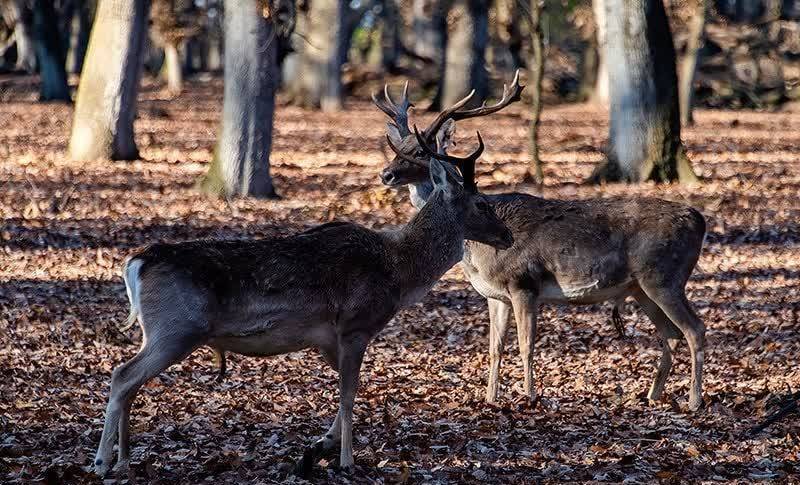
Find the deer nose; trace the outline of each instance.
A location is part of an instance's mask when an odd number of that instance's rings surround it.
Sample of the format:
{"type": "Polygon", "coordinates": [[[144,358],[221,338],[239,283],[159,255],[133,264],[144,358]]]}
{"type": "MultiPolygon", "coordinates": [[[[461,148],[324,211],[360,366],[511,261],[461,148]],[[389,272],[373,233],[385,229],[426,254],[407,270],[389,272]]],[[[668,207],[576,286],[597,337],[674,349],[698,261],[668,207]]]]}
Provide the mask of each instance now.
{"type": "Polygon", "coordinates": [[[396,179],[395,175],[393,171],[387,169],[382,172],[381,171],[380,177],[384,185],[392,185],[395,183],[396,179]]]}

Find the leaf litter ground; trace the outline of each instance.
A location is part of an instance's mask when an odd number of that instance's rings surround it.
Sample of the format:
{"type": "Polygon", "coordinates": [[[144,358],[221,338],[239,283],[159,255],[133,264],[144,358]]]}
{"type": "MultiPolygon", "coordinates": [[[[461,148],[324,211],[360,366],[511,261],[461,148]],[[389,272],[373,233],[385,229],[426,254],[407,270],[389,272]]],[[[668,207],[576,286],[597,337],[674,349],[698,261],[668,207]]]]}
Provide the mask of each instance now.
{"type": "MultiPolygon", "coordinates": [[[[690,158],[707,183],[693,188],[654,185],[589,187],[579,185],[599,159],[608,128],[604,110],[590,105],[561,105],[544,111],[541,137],[546,179],[544,197],[656,196],[692,204],[707,216],[709,231],[699,266],[688,285],[688,294],[708,328],[704,411],[687,415],[688,348],[681,345],[663,403],[649,404],[644,398],[660,354],[652,326],[633,302],[624,307],[628,338],[619,338],[610,322],[610,306],[543,307],[536,347],[537,382],[543,398],[534,409],[520,394],[521,368],[513,332],[506,347],[499,404],[493,407],[483,402],[487,362],[487,307],[456,266],[422,302],[400,313],[369,349],[355,411],[356,473],[336,473],[334,456],[316,468],[313,482],[419,483],[564,481],[797,480],[800,422],[792,416],[753,437],[746,432],[800,387],[798,328],[800,308],[800,114],[700,110],[697,125],[683,134],[690,158]]],[[[94,483],[89,467],[99,438],[111,369],[136,353],[141,337],[138,328],[123,335],[117,329],[129,310],[120,274],[124,256],[145,243],[208,237],[240,238],[287,234],[336,218],[380,228],[397,227],[414,213],[404,191],[380,186],[382,114],[365,101],[353,101],[348,112],[330,115],[280,105],[276,115],[273,169],[282,201],[210,200],[192,190],[212,153],[221,102],[221,82],[192,82],[184,96],[170,99],[149,82],[142,93],[136,132],[142,159],[135,162],[68,162],[65,154],[72,114],[71,107],[36,103],[33,85],[6,82],[0,112],[0,240],[0,482],[94,483]]],[[[314,350],[266,359],[231,356],[228,379],[218,384],[210,352],[204,348],[149,383],[139,394],[132,413],[133,465],[122,481],[162,483],[269,483],[300,480],[291,475],[292,463],[329,424],[337,407],[336,377],[314,350]]],[[[479,127],[488,145],[479,167],[479,183],[487,192],[536,190],[519,184],[525,170],[528,115],[523,107],[514,107],[488,120],[462,122],[458,151],[466,151],[479,127]]]]}

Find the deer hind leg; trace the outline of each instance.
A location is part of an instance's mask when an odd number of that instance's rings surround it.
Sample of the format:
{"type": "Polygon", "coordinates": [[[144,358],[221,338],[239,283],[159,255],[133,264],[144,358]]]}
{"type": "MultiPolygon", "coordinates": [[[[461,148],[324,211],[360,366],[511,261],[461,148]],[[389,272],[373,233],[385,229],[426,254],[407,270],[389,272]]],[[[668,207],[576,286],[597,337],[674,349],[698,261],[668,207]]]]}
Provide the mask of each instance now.
{"type": "Polygon", "coordinates": [[[131,405],[138,391],[144,384],[174,363],[178,362],[190,354],[197,347],[198,339],[178,338],[175,334],[158,339],[147,339],[145,344],[136,356],[115,369],[112,374],[110,395],[107,406],[104,427],[95,460],[95,472],[99,475],[105,475],[111,467],[114,441],[118,436],[118,460],[120,468],[126,466],[129,459],[129,416],[131,405]]]}
{"type": "Polygon", "coordinates": [[[493,299],[488,299],[489,315],[490,319],[489,340],[489,358],[490,364],[488,381],[486,393],[486,401],[489,403],[494,403],[497,397],[499,378],[499,374],[504,344],[506,336],[511,309],[509,305],[499,300],[493,299]]]}
{"type": "Polygon", "coordinates": [[[354,403],[359,381],[359,376],[362,362],[370,338],[359,334],[340,338],[339,351],[340,405],[338,418],[341,422],[341,436],[340,465],[341,469],[347,469],[353,466],[352,432],[353,412],[354,403]]]}
{"type": "MultiPolygon", "coordinates": [[[[302,477],[309,477],[311,473],[313,466],[320,457],[340,444],[341,438],[341,412],[337,412],[333,422],[328,431],[313,444],[305,449],[302,460],[296,467],[296,473],[302,477]]],[[[326,363],[333,369],[339,371],[338,353],[338,347],[335,345],[328,347],[320,347],[319,350],[326,363]]]]}
{"type": "MultiPolygon", "coordinates": [[[[674,325],[678,327],[687,341],[691,353],[692,365],[692,373],[690,382],[689,403],[689,409],[694,412],[703,406],[702,393],[702,370],[704,358],[705,334],[705,326],[695,312],[687,299],[683,288],[653,288],[642,285],[642,288],[649,298],[654,301],[674,325]]],[[[668,342],[669,347],[675,346],[674,342],[668,342]]]]}
{"type": "Polygon", "coordinates": [[[534,369],[533,352],[536,335],[538,305],[535,295],[527,291],[518,291],[511,294],[512,307],[514,311],[517,328],[517,332],[521,358],[523,363],[524,377],[524,392],[530,398],[531,402],[535,402],[536,394],[534,377],[535,373],[534,369]]]}
{"type": "Polygon", "coordinates": [[[214,356],[215,365],[217,365],[218,369],[217,382],[223,382],[226,376],[227,364],[226,352],[223,348],[215,348],[212,349],[214,356]]]}
{"type": "Polygon", "coordinates": [[[661,397],[672,366],[672,354],[675,350],[677,344],[682,335],[680,331],[669,319],[657,304],[646,295],[643,291],[640,290],[633,295],[645,313],[657,329],[662,350],[662,354],[660,360],[653,383],[648,393],[648,399],[654,401],[658,401],[661,397]]]}

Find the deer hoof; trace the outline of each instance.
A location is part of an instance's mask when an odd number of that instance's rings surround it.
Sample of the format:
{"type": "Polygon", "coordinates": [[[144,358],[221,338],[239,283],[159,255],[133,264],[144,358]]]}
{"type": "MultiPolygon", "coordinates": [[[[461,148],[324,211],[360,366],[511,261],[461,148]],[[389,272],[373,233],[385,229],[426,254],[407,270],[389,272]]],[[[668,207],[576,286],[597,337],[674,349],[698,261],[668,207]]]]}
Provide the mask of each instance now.
{"type": "Polygon", "coordinates": [[[689,400],[688,407],[690,412],[696,412],[704,408],[705,404],[701,396],[692,396],[689,400]]]}
{"type": "Polygon", "coordinates": [[[312,475],[313,468],[324,449],[323,442],[320,440],[305,449],[301,461],[297,465],[295,469],[295,474],[302,478],[307,479],[312,475]]]}

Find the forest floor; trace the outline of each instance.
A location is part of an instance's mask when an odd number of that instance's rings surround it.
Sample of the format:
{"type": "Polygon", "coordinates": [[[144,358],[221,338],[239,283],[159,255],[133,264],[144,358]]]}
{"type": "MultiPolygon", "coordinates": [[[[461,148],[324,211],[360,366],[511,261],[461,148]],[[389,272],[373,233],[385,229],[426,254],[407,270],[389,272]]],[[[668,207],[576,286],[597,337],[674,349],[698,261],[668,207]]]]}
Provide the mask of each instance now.
{"type": "MultiPolygon", "coordinates": [[[[683,134],[689,155],[705,182],[698,187],[613,185],[593,188],[579,185],[598,160],[608,129],[604,110],[590,105],[561,105],[544,110],[541,138],[546,180],[543,195],[554,199],[650,195],[692,204],[708,217],[708,234],[699,265],[688,284],[688,295],[708,328],[704,388],[706,408],[695,415],[687,412],[688,348],[681,345],[663,403],[649,404],[645,398],[660,353],[652,325],[632,301],[624,309],[628,337],[620,339],[610,321],[610,305],[575,307],[545,306],[540,319],[535,363],[542,400],[532,408],[521,395],[521,365],[513,332],[508,341],[498,405],[483,402],[487,373],[487,306],[456,266],[420,303],[399,313],[369,348],[355,409],[355,474],[337,474],[332,457],[317,467],[312,481],[415,483],[570,481],[791,480],[800,474],[800,420],[792,416],[756,435],[747,432],[800,386],[800,200],[800,114],[699,110],[696,125],[683,134]]],[[[336,218],[378,227],[398,227],[414,214],[405,190],[386,189],[379,182],[384,115],[365,101],[350,102],[350,111],[332,116],[280,105],[277,111],[272,166],[281,201],[211,200],[192,190],[211,157],[221,105],[221,82],[192,82],[184,95],[172,99],[150,83],[142,92],[136,134],[142,159],[135,162],[68,162],[65,155],[72,115],[71,106],[37,103],[31,85],[7,84],[0,110],[0,378],[0,482],[88,483],[97,481],[89,470],[99,438],[112,368],[136,354],[141,338],[139,329],[119,332],[129,307],[120,275],[125,256],[146,243],[208,237],[241,238],[287,234],[336,218]]],[[[148,384],[139,394],[132,412],[133,465],[125,479],[141,483],[269,483],[301,480],[291,475],[292,463],[329,424],[337,407],[336,377],[314,350],[265,359],[230,356],[228,378],[218,383],[210,350],[201,349],[148,384]]],[[[488,147],[479,167],[479,185],[488,192],[537,190],[517,183],[525,172],[528,115],[523,107],[514,107],[494,117],[460,124],[461,153],[473,144],[474,129],[480,128],[488,147]]]]}

